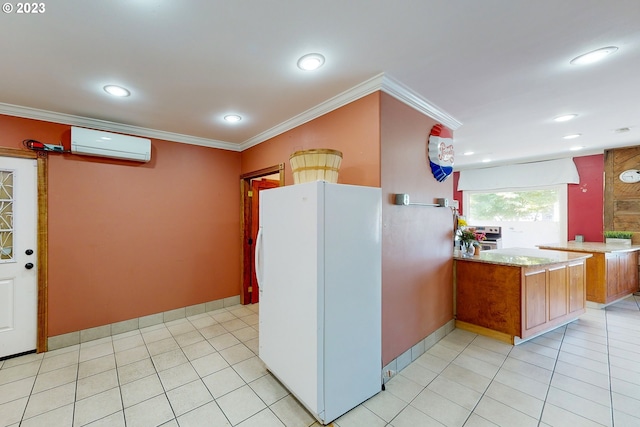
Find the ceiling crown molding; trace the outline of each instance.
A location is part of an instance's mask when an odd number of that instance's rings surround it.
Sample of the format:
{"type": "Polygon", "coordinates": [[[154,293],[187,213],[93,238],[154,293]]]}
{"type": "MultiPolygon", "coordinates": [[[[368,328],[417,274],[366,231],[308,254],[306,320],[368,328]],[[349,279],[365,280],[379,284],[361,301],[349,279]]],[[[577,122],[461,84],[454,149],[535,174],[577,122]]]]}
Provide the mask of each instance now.
{"type": "Polygon", "coordinates": [[[148,138],[152,138],[188,144],[228,150],[233,151],[241,151],[238,144],[163,131],[84,117],[20,106],[2,103],[0,103],[0,114],[70,125],[90,128],[104,131],[120,133],[148,138]]]}
{"type": "Polygon", "coordinates": [[[381,89],[384,76],[383,73],[371,78],[315,106],[245,141],[240,145],[242,151],[259,144],[267,140],[330,112],[361,98],[381,89]]]}
{"type": "Polygon", "coordinates": [[[381,73],[365,81],[342,93],[331,98],[312,108],[289,119],[284,122],[253,137],[240,144],[241,151],[247,149],[332,111],[379,90],[384,92],[422,113],[437,120],[452,130],[458,129],[462,123],[447,113],[386,74],[381,73]]]}
{"type": "Polygon", "coordinates": [[[144,137],[234,151],[242,151],[258,144],[339,108],[363,97],[380,90],[424,114],[437,120],[452,130],[458,129],[462,123],[385,73],[381,73],[331,98],[312,108],[289,119],[239,144],[129,125],[79,116],[2,103],[0,103],[0,114],[83,127],[144,137]]]}
{"type": "Polygon", "coordinates": [[[456,119],[448,113],[441,109],[390,76],[386,74],[384,74],[381,90],[420,112],[438,121],[450,129],[455,130],[462,126],[462,122],[456,119]]]}

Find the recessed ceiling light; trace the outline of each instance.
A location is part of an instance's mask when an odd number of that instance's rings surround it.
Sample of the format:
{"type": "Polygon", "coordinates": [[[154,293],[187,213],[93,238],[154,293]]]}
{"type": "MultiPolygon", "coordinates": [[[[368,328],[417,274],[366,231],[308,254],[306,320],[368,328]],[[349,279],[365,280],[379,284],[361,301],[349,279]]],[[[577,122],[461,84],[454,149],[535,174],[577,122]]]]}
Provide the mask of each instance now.
{"type": "Polygon", "coordinates": [[[595,50],[579,56],[575,58],[570,61],[571,64],[583,65],[592,63],[603,59],[607,56],[617,51],[619,49],[614,46],[610,46],[595,50]]]}
{"type": "Polygon", "coordinates": [[[465,156],[473,155],[475,153],[472,151],[467,151],[462,154],[465,156]]]}
{"type": "Polygon", "coordinates": [[[581,134],[569,134],[571,135],[567,135],[562,138],[564,139],[573,139],[577,138],[581,136],[581,134]]]}
{"type": "Polygon", "coordinates": [[[570,151],[578,151],[583,149],[584,148],[586,147],[582,146],[575,146],[570,148],[570,151]]]}
{"type": "Polygon", "coordinates": [[[568,114],[560,116],[554,118],[554,121],[559,122],[563,122],[571,120],[577,117],[579,115],[577,114],[568,114]]]}
{"type": "Polygon", "coordinates": [[[243,119],[242,118],[241,116],[233,114],[229,115],[224,116],[224,120],[228,121],[226,122],[234,123],[238,122],[243,119]]]}
{"type": "Polygon", "coordinates": [[[111,95],[119,97],[126,97],[130,96],[130,91],[120,86],[114,85],[105,85],[103,89],[108,93],[111,95]]]}
{"type": "Polygon", "coordinates": [[[303,56],[298,60],[297,65],[301,70],[310,71],[315,70],[319,68],[324,64],[325,60],[324,56],[320,54],[316,53],[312,53],[303,56]]]}
{"type": "Polygon", "coordinates": [[[491,159],[485,158],[487,159],[483,159],[482,162],[483,163],[487,163],[491,161],[491,159]]]}

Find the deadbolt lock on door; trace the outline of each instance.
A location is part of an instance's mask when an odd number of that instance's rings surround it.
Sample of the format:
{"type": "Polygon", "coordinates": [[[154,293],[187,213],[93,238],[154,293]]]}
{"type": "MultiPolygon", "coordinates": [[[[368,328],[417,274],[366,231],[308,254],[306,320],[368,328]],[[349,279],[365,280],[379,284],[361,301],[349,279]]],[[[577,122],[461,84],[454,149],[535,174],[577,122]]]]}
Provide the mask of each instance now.
{"type": "Polygon", "coordinates": [[[31,249],[28,249],[25,251],[26,255],[31,255],[35,252],[31,249]]]}

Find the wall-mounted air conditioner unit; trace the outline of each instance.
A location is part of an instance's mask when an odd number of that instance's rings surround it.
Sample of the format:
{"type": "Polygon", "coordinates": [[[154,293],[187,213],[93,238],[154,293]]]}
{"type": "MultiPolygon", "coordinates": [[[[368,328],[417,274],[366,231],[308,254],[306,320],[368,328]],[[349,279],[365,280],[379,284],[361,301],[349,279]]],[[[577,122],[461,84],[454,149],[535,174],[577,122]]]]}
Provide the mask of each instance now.
{"type": "Polygon", "coordinates": [[[150,161],[151,155],[151,141],[148,139],[117,134],[76,127],[71,127],[71,153],[78,154],[96,156],[146,162],[150,161]]]}

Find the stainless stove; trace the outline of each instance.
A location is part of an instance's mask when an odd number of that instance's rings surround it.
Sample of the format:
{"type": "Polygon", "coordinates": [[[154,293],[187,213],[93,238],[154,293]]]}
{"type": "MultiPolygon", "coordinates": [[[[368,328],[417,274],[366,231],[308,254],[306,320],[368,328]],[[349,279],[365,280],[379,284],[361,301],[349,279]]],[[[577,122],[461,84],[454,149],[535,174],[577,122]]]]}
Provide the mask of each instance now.
{"type": "Polygon", "coordinates": [[[481,242],[480,241],[481,249],[484,250],[498,249],[502,248],[502,236],[501,227],[497,226],[471,226],[468,228],[475,228],[476,233],[484,233],[487,239],[481,242]]]}

